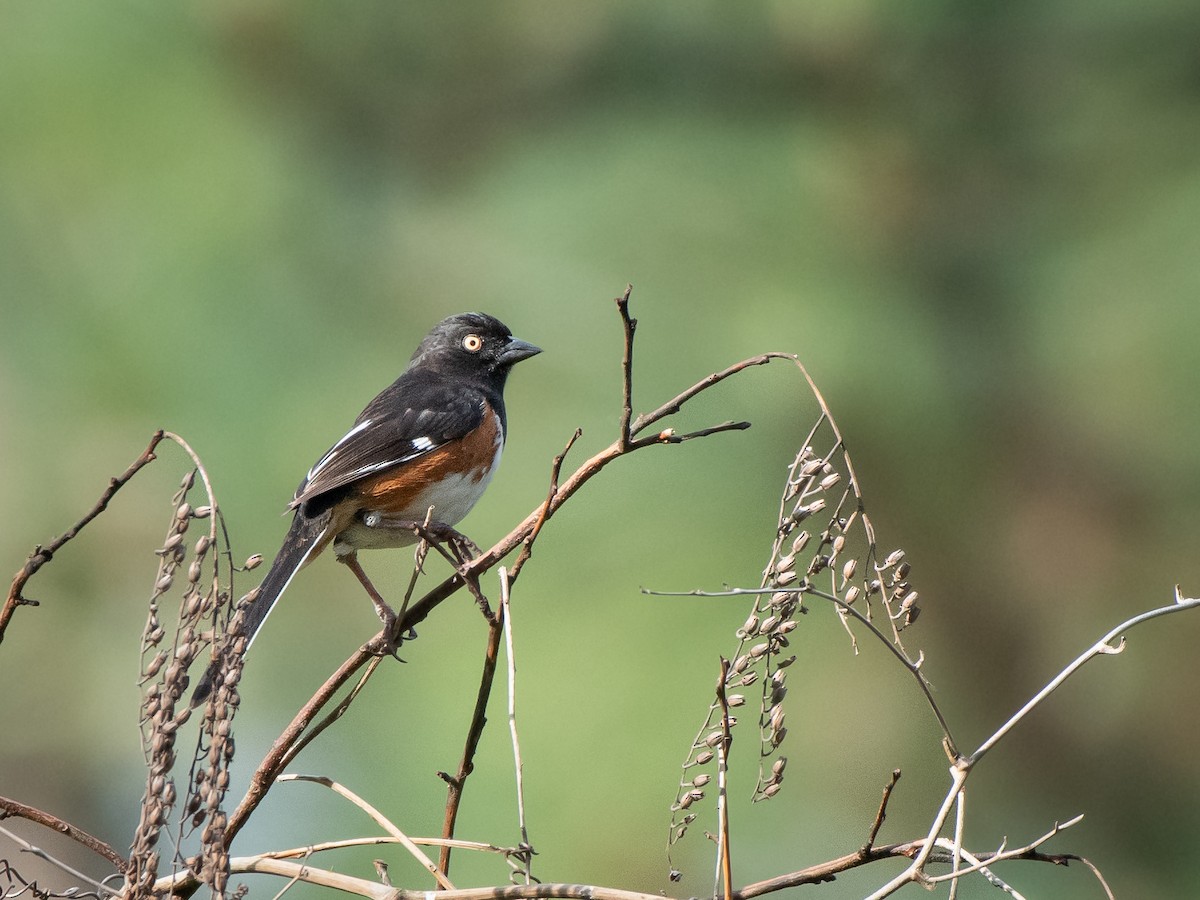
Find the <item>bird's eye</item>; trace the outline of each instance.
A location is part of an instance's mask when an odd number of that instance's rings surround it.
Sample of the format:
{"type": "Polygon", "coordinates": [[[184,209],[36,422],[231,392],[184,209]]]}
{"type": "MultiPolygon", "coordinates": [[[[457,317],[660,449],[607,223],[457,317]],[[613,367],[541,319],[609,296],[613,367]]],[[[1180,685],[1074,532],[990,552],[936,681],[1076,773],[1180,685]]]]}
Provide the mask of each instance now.
{"type": "Polygon", "coordinates": [[[480,335],[472,333],[465,336],[462,341],[463,348],[472,353],[478,352],[483,347],[483,340],[480,335]]]}

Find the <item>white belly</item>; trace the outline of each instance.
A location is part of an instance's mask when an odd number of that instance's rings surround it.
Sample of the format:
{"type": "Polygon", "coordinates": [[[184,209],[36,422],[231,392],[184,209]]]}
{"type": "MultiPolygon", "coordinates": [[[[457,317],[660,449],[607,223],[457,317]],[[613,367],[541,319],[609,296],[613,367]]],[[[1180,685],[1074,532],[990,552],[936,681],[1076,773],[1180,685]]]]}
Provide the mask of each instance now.
{"type": "MultiPolygon", "coordinates": [[[[389,519],[423,522],[432,506],[431,521],[454,527],[466,516],[483,494],[500,460],[503,444],[498,441],[492,465],[474,477],[466,475],[443,478],[437,485],[427,489],[407,508],[399,513],[389,513],[389,519]]],[[[370,510],[365,510],[354,522],[338,534],[334,541],[334,552],[340,556],[362,549],[379,549],[409,546],[416,543],[417,537],[412,528],[395,528],[366,524],[372,521],[370,510]]]]}

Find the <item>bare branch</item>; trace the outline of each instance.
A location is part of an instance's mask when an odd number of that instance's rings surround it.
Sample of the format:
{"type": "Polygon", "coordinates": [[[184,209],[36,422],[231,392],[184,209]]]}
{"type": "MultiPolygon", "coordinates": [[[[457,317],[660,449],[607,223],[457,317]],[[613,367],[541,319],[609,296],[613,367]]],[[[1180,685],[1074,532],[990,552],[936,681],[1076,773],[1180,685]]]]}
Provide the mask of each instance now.
{"type": "Polygon", "coordinates": [[[524,795],[523,764],[516,721],[516,667],[510,596],[511,586],[507,570],[502,566],[499,570],[501,589],[501,606],[505,640],[508,684],[508,719],[513,753],[518,821],[521,842],[523,875],[526,885],[533,881],[530,870],[533,852],[529,837],[525,813],[524,795]]]}
{"type": "Polygon", "coordinates": [[[302,781],[315,783],[327,787],[347,799],[362,810],[374,821],[390,835],[398,840],[420,864],[430,872],[444,890],[454,890],[453,886],[428,857],[408,836],[377,809],[354,792],[337,782],[323,776],[313,776],[288,774],[279,776],[278,781],[302,781]]]}
{"type": "Polygon", "coordinates": [[[880,830],[886,818],[886,812],[889,801],[901,775],[901,769],[894,769],[888,784],[884,787],[880,804],[868,834],[867,840],[862,849],[865,853],[873,847],[880,830]]]}
{"type": "MultiPolygon", "coordinates": [[[[443,828],[443,838],[448,840],[453,838],[459,808],[466,781],[474,769],[474,759],[486,722],[486,711],[494,679],[505,611],[502,604],[499,612],[489,624],[489,630],[477,699],[458,770],[454,776],[440,771],[439,776],[448,784],[448,791],[443,828]]],[[[439,861],[439,869],[448,876],[452,845],[448,844],[442,846],[439,861]]]]}
{"type": "Polygon", "coordinates": [[[1087,662],[1099,656],[1117,654],[1124,648],[1123,638],[1121,644],[1113,645],[1113,641],[1143,622],[1174,613],[1200,607],[1200,598],[1184,598],[1176,587],[1175,603],[1147,611],[1131,618],[1116,626],[1076,658],[985,741],[970,756],[971,763],[977,762],[1025,717],[1087,662]]]}
{"type": "Polygon", "coordinates": [[[24,597],[22,592],[29,579],[53,558],[54,554],[77,535],[82,529],[104,511],[116,493],[144,467],[156,459],[155,450],[164,437],[164,432],[160,430],[155,432],[148,446],[121,475],[111,478],[109,484],[96,503],[86,514],[65,532],[45,546],[37,545],[27,561],[17,572],[12,580],[4,606],[0,608],[0,642],[3,641],[8,624],[17,607],[22,605],[37,606],[37,601],[24,597]]]}
{"type": "Polygon", "coordinates": [[[0,818],[11,816],[26,819],[67,837],[107,860],[122,872],[127,864],[125,859],[110,845],[87,832],[49,813],[0,795],[0,818]]]}
{"type": "Polygon", "coordinates": [[[632,368],[634,337],[638,321],[629,315],[628,306],[632,288],[630,283],[622,295],[615,300],[622,321],[624,332],[624,348],[622,362],[622,372],[623,398],[617,445],[620,452],[625,452],[629,447],[631,437],[630,424],[632,416],[632,368]]]}

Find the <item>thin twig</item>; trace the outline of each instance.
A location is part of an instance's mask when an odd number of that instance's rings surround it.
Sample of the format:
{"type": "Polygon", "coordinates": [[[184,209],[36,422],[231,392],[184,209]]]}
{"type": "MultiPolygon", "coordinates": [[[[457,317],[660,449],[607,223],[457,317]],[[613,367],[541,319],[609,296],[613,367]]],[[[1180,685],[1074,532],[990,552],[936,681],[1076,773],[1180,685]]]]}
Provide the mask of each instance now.
{"type": "MultiPolygon", "coordinates": [[[[86,884],[107,895],[116,895],[121,893],[90,877],[52,855],[43,849],[32,844],[6,828],[0,826],[0,833],[21,847],[25,852],[42,860],[59,869],[72,877],[80,884],[86,884]]],[[[0,897],[7,898],[13,896],[0,889],[0,897]]],[[[34,892],[35,897],[42,896],[39,892],[34,892]]],[[[0,860],[0,864],[6,861],[0,860]]]]}
{"type": "Polygon", "coordinates": [[[798,364],[797,357],[793,354],[778,352],[768,352],[737,363],[715,373],[710,374],[691,387],[652,411],[638,416],[631,425],[631,436],[635,436],[653,424],[668,416],[679,412],[685,404],[697,395],[750,366],[764,365],[775,359],[788,360],[798,364]]]}
{"type": "Polygon", "coordinates": [[[874,845],[880,830],[886,818],[886,810],[892,794],[901,776],[901,770],[897,768],[892,771],[890,780],[883,790],[881,800],[875,817],[869,831],[867,839],[862,849],[865,852],[869,851],[874,845]]]}
{"type": "Polygon", "coordinates": [[[728,799],[728,756],[732,741],[732,736],[726,685],[730,667],[729,660],[721,656],[719,677],[716,687],[716,696],[721,712],[721,739],[717,747],[718,755],[718,797],[717,804],[718,826],[718,864],[720,892],[718,896],[727,900],[733,896],[728,799]]]}
{"type": "MultiPolygon", "coordinates": [[[[975,858],[971,865],[965,868],[957,868],[946,874],[935,876],[926,876],[928,883],[932,884],[959,879],[964,875],[979,871],[998,862],[1012,860],[1023,859],[1060,833],[1082,821],[1084,815],[1078,815],[1062,823],[1055,823],[1050,830],[1022,847],[1010,849],[1003,847],[989,854],[969,854],[975,858]]],[[[956,841],[945,839],[939,839],[936,845],[955,854],[967,854],[961,846],[956,846],[956,841]]]]}
{"type": "Polygon", "coordinates": [[[280,775],[277,780],[281,782],[290,781],[300,781],[316,783],[329,788],[360,808],[388,833],[402,844],[416,860],[430,872],[444,890],[454,890],[453,886],[415,842],[371,804],[343,785],[324,776],[313,776],[293,774],[280,775]]]}
{"type": "Polygon", "coordinates": [[[523,766],[516,720],[516,667],[510,597],[511,584],[507,570],[501,565],[499,572],[501,591],[501,608],[504,631],[508,685],[508,719],[513,751],[518,822],[522,848],[530,853],[524,867],[525,883],[529,884],[532,880],[529,861],[532,855],[525,813],[523,773],[523,766]]]}
{"type": "Polygon", "coordinates": [[[282,761],[282,766],[286,767],[320,734],[342,717],[378,668],[384,657],[376,655],[371,660],[355,685],[321,721],[314,725],[298,740],[290,746],[282,761]]]}
{"type": "Polygon", "coordinates": [[[1123,638],[1119,644],[1113,645],[1113,641],[1141,623],[1159,617],[1182,611],[1200,607],[1200,598],[1184,598],[1176,586],[1176,603],[1144,612],[1127,620],[1116,626],[1074,660],[1001,726],[970,755],[971,763],[977,762],[1026,716],[1087,662],[1099,656],[1114,655],[1122,652],[1125,646],[1123,638]]]}
{"type": "MultiPolygon", "coordinates": [[[[267,851],[261,854],[265,857],[283,859],[303,857],[320,852],[356,847],[403,843],[397,838],[389,835],[374,835],[376,836],[327,841],[290,849],[267,851]]],[[[505,856],[518,852],[518,848],[502,847],[492,844],[472,841],[412,836],[410,840],[419,846],[451,847],[458,849],[489,853],[505,856]]]]}
{"type": "Polygon", "coordinates": [[[838,596],[816,589],[808,583],[795,588],[782,588],[775,586],[760,588],[736,588],[719,591],[670,591],[642,589],[643,594],[657,596],[686,596],[719,597],[770,594],[785,592],[798,593],[821,598],[832,603],[866,627],[909,672],[916,681],[941,729],[948,746],[953,746],[949,725],[932,694],[932,689],[921,671],[922,657],[915,661],[910,660],[901,648],[877,627],[870,618],[838,596]]]}
{"type": "Polygon", "coordinates": [[[45,546],[37,545],[24,565],[16,573],[11,583],[5,603],[0,609],[0,642],[3,641],[8,624],[17,607],[25,605],[36,606],[38,601],[23,597],[23,591],[30,578],[52,559],[55,553],[71,540],[87,525],[104,511],[116,493],[144,467],[156,459],[155,450],[164,437],[164,432],[159,430],[154,433],[148,446],[121,475],[111,478],[108,486],[91,509],[64,533],[45,546]]]}
{"type": "Polygon", "coordinates": [[[521,549],[510,570],[508,578],[510,586],[515,582],[524,564],[531,557],[533,544],[547,520],[549,510],[558,492],[561,469],[567,455],[575,443],[582,436],[582,429],[576,428],[563,449],[552,461],[549,487],[547,497],[541,508],[541,513],[530,532],[521,543],[521,549]]]}
{"type": "Polygon", "coordinates": [[[47,812],[0,795],[0,817],[14,816],[34,822],[69,838],[104,858],[122,872],[127,865],[127,861],[110,845],[87,832],[47,812]]]}
{"type": "MultiPolygon", "coordinates": [[[[503,605],[490,624],[477,698],[459,766],[454,777],[442,771],[438,774],[449,785],[443,827],[443,838],[448,841],[453,838],[459,808],[466,781],[474,769],[474,759],[486,722],[486,711],[493,683],[498,656],[504,610],[503,605]]],[[[439,869],[448,876],[452,844],[448,843],[442,846],[439,859],[439,869]]]]}
{"type": "Polygon", "coordinates": [[[617,445],[621,452],[628,450],[631,437],[630,423],[632,416],[632,369],[634,338],[637,324],[637,320],[629,315],[628,306],[632,289],[631,283],[621,296],[615,300],[623,324],[624,336],[624,348],[622,362],[622,381],[623,391],[622,408],[617,445]]]}

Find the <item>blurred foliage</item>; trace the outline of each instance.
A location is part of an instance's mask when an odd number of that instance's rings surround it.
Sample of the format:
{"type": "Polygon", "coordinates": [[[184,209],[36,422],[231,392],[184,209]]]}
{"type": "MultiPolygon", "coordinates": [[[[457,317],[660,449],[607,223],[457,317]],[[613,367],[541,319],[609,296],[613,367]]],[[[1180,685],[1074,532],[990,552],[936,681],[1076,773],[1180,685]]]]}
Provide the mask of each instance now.
{"type": "MultiPolygon", "coordinates": [[[[840,419],[884,544],[902,544],[916,563],[926,614],[914,633],[963,744],[982,737],[1091,640],[1131,612],[1198,589],[1195,345],[1200,333],[1200,9],[1186,2],[998,2],[498,3],[79,3],[9,0],[0,11],[0,395],[0,557],[14,571],[33,544],[68,526],[161,425],[186,435],[207,462],[240,553],[271,552],[285,527],[277,515],[305,468],[402,366],[418,336],[445,313],[484,308],[548,351],[515,375],[510,391],[511,440],[503,472],[465,528],[485,544],[542,498],[550,459],[579,424],[581,453],[608,443],[618,414],[620,326],[608,300],[631,280],[639,329],[637,402],[648,407],[732,360],[773,348],[801,353],[840,419]]],[[[666,810],[683,753],[743,610],[715,601],[647,599],[636,590],[753,583],[766,557],[779,482],[812,413],[794,375],[753,371],[689,416],[752,419],[755,429],[635,458],[591,485],[547,532],[517,592],[521,703],[532,833],[543,877],[665,889],[666,810]]],[[[1094,858],[1122,896],[1192,897],[1200,870],[1183,843],[1200,825],[1194,763],[1195,622],[1137,631],[1125,655],[1088,668],[978,771],[969,813],[974,844],[1025,839],[1080,811],[1088,818],[1057,845],[1094,858]]],[[[22,611],[0,653],[0,792],[50,809],[123,846],[137,797],[136,640],[179,459],[137,483],[30,586],[41,608],[22,611]]],[[[888,771],[904,767],[884,839],[914,837],[941,797],[945,766],[919,703],[874,647],[853,660],[826,609],[797,634],[808,691],[793,682],[788,786],[770,805],[735,810],[735,876],[744,882],[846,852],[861,843],[888,771]]],[[[436,831],[443,788],[432,773],[454,766],[473,697],[484,629],[466,602],[445,607],[339,732],[308,750],[299,768],[344,780],[417,833],[436,831]]],[[[293,708],[373,627],[369,607],[335,565],[317,564],[294,586],[248,664],[240,738],[242,778],[293,708]]],[[[367,825],[314,787],[284,787],[242,839],[248,851],[314,839],[293,804],[320,811],[324,836],[360,833],[367,825]]],[[[500,840],[513,833],[507,746],[497,709],[463,813],[462,836],[500,840]]],[[[1094,897],[1082,871],[1009,870],[1022,890],[1094,897]]],[[[708,847],[697,837],[684,891],[706,893],[708,847]]],[[[407,559],[394,553],[367,563],[399,586],[407,559]]],[[[501,877],[464,857],[455,864],[463,879],[501,877]]]]}

